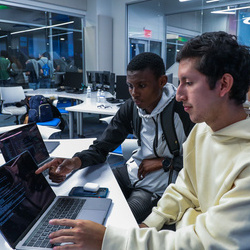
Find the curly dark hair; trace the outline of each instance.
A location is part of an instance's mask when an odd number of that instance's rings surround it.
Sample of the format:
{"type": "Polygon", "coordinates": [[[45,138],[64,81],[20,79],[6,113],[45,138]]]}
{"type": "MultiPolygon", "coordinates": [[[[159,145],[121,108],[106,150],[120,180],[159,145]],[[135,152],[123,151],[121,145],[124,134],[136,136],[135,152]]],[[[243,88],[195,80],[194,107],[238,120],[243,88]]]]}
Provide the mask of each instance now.
{"type": "Polygon", "coordinates": [[[161,77],[163,75],[165,75],[165,66],[162,58],[158,55],[154,53],[148,52],[143,52],[134,57],[129,63],[127,67],[127,71],[142,71],[146,69],[151,69],[154,74],[156,78],[157,79],[161,77]]]}
{"type": "Polygon", "coordinates": [[[197,36],[185,43],[183,47],[178,54],[176,61],[179,62],[183,59],[192,58],[197,59],[196,69],[207,77],[209,83],[210,89],[214,89],[217,81],[226,73],[231,74],[234,80],[232,88],[230,92],[230,98],[235,100],[237,104],[243,104],[246,100],[246,94],[248,91],[250,83],[250,58],[249,49],[247,46],[239,45],[237,41],[237,37],[222,31],[217,32],[208,32],[201,35],[197,36]]]}

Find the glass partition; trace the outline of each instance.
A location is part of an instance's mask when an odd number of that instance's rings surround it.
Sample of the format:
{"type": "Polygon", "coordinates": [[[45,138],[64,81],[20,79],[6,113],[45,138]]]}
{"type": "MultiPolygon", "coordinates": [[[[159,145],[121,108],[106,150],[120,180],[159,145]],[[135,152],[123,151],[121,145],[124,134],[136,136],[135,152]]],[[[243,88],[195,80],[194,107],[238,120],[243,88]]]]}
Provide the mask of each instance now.
{"type": "MultiPolygon", "coordinates": [[[[30,76],[30,72],[31,68],[26,66],[30,62],[36,63],[32,59],[38,61],[45,57],[49,59],[49,63],[44,59],[45,64],[49,64],[49,77],[49,83],[39,87],[58,87],[62,82],[63,77],[57,77],[65,72],[80,72],[84,74],[83,45],[84,38],[83,35],[83,27],[84,19],[80,17],[71,16],[64,14],[35,10],[4,5],[0,5],[0,49],[1,57],[9,60],[10,66],[7,70],[9,77],[8,81],[1,81],[3,77],[0,72],[0,85],[20,85],[25,88],[29,88],[29,82],[33,81],[30,76]]],[[[39,69],[36,70],[38,81],[43,81],[44,76],[43,63],[39,62],[39,69]]]]}
{"type": "MultiPolygon", "coordinates": [[[[162,45],[160,53],[166,64],[167,71],[173,71],[174,76],[178,73],[175,64],[176,55],[185,42],[191,38],[204,32],[215,31],[225,31],[229,33],[237,35],[239,43],[250,46],[250,5],[249,1],[205,0],[191,0],[187,1],[181,0],[172,1],[158,0],[152,0],[150,1],[136,3],[128,5],[128,37],[130,46],[134,45],[136,40],[143,39],[144,43],[148,43],[155,39],[162,45]],[[150,36],[146,37],[145,29],[150,31],[150,36]]],[[[130,47],[128,59],[130,60],[135,54],[130,47]]],[[[136,51],[141,53],[142,49],[136,51]]],[[[148,48],[143,51],[150,51],[148,48]]],[[[159,50],[156,51],[158,55],[159,50]]]]}

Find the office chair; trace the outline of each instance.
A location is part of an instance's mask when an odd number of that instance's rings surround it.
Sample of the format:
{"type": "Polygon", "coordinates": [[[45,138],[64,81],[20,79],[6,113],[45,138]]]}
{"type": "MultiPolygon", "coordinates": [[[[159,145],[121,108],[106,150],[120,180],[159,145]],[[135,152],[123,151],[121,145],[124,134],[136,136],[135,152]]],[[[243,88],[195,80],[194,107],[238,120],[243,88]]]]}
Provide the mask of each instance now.
{"type": "MultiPolygon", "coordinates": [[[[60,129],[61,119],[59,118],[53,118],[53,119],[48,121],[42,122],[37,122],[37,125],[51,127],[51,128],[60,129]]],[[[54,100],[52,104],[55,106],[57,106],[57,104],[58,100],[54,100]]]]}
{"type": "Polygon", "coordinates": [[[1,113],[5,115],[15,116],[16,118],[15,123],[19,125],[19,121],[18,117],[25,114],[27,112],[27,108],[26,105],[22,106],[18,106],[17,103],[19,103],[26,98],[25,97],[25,96],[23,88],[20,86],[16,86],[12,87],[1,87],[1,113]]]}

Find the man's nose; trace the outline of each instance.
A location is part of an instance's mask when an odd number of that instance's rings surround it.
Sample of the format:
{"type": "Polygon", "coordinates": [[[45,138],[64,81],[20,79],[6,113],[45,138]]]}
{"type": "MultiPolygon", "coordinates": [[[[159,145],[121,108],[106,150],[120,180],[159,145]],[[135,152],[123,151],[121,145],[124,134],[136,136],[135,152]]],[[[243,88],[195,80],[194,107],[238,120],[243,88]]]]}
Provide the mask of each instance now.
{"type": "Polygon", "coordinates": [[[176,96],[176,100],[179,102],[183,101],[185,98],[184,92],[185,92],[183,87],[180,83],[177,89],[176,96]]]}

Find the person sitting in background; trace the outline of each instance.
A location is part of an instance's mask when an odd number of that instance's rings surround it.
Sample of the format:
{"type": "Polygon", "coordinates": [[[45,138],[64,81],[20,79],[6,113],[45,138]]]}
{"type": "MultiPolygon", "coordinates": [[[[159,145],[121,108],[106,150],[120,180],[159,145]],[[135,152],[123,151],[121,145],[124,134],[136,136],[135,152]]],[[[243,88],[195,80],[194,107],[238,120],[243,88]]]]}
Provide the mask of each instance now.
{"type": "Polygon", "coordinates": [[[169,183],[174,182],[178,174],[178,170],[182,168],[182,147],[179,148],[179,154],[174,157],[174,153],[170,151],[161,123],[164,110],[169,105],[172,110],[168,113],[172,116],[165,119],[170,119],[174,126],[178,141],[180,145],[185,141],[193,125],[188,116],[184,111],[182,105],[176,102],[172,106],[172,101],[175,101],[176,88],[171,84],[167,84],[167,78],[164,63],[161,57],[153,53],[146,52],[140,54],[132,59],[127,68],[127,82],[130,94],[132,98],[128,100],[120,108],[100,138],[93,143],[89,149],[75,154],[72,159],[68,159],[58,158],[40,168],[37,172],[37,174],[50,167],[50,178],[54,181],[59,182],[65,179],[67,173],[73,170],[93,165],[104,162],[108,154],[118,147],[126,138],[130,134],[134,133],[140,140],[140,144],[123,167],[113,169],[116,178],[138,223],[145,219],[161,196],[169,183]],[[168,166],[172,159],[174,159],[174,169],[169,171],[168,166]],[[134,123],[135,119],[142,122],[134,123]],[[168,164],[164,165],[167,160],[168,164]]]}
{"type": "Polygon", "coordinates": [[[9,73],[11,64],[9,58],[8,60],[8,55],[7,51],[3,50],[1,50],[0,55],[0,87],[10,86],[11,82],[10,76],[9,73]]]}
{"type": "Polygon", "coordinates": [[[25,70],[29,80],[29,88],[34,89],[34,90],[40,88],[40,71],[41,67],[39,63],[38,63],[36,59],[32,58],[31,58],[27,60],[26,64],[26,68],[25,70]]]}
{"type": "MultiPolygon", "coordinates": [[[[66,242],[73,242],[73,247],[80,249],[144,249],[198,249],[249,249],[250,241],[250,159],[249,155],[250,149],[250,120],[244,110],[243,106],[250,83],[250,58],[249,49],[237,43],[236,36],[221,32],[209,32],[196,37],[185,43],[177,57],[179,64],[178,76],[180,81],[176,96],[177,100],[183,102],[183,106],[193,122],[197,123],[184,144],[184,166],[178,176],[176,183],[169,185],[157,205],[139,228],[123,229],[110,226],[106,228],[102,225],[86,220],[53,219],[49,222],[53,225],[60,225],[72,227],[68,229],[63,229],[50,234],[50,243],[55,244],[66,242]],[[161,230],[164,224],[172,224],[176,223],[177,231],[161,230]]],[[[68,246],[60,246],[53,249],[66,249],[68,246]]]]}

